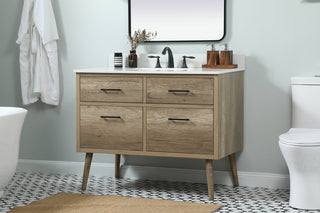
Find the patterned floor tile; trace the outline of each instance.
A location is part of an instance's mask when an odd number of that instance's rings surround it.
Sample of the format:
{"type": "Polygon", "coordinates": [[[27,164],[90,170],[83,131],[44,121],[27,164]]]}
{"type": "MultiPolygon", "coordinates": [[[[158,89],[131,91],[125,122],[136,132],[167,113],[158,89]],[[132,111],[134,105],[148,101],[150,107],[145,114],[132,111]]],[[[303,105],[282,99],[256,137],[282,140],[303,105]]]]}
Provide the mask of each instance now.
{"type": "Polygon", "coordinates": [[[40,200],[52,195],[60,192],[71,193],[82,193],[100,195],[119,195],[131,197],[137,197],[183,201],[192,202],[221,204],[225,205],[216,213],[236,212],[255,212],[259,213],[266,212],[288,212],[292,213],[315,212],[320,212],[320,211],[303,211],[291,208],[288,204],[289,194],[288,190],[262,188],[240,187],[234,188],[230,186],[216,185],[214,190],[215,196],[214,201],[209,201],[207,195],[207,184],[191,183],[145,180],[117,179],[110,177],[100,177],[90,176],[86,192],[81,191],[82,176],[74,175],[60,175],[33,173],[34,174],[24,173],[16,173],[13,179],[6,188],[4,196],[0,200],[0,213],[8,212],[16,206],[24,206],[36,200],[40,200]]]}

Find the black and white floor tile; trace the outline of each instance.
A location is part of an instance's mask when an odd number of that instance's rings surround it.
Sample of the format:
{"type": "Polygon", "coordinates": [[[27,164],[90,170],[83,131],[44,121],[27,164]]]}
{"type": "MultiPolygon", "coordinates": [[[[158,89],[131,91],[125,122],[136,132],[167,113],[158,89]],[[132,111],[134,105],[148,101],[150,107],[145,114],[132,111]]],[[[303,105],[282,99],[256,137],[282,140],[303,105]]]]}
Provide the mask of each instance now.
{"type": "Polygon", "coordinates": [[[216,212],[255,212],[259,213],[266,212],[290,212],[294,213],[299,212],[319,212],[317,211],[303,211],[295,209],[289,207],[288,203],[289,197],[289,191],[287,190],[260,188],[241,187],[234,188],[231,186],[215,185],[215,197],[214,201],[209,201],[207,195],[207,188],[206,184],[189,183],[145,180],[117,179],[110,177],[98,177],[90,176],[87,189],[84,193],[81,190],[82,177],[74,175],[61,175],[39,174],[17,173],[5,190],[5,194],[0,200],[0,213],[8,212],[16,206],[23,206],[28,204],[35,200],[39,200],[60,192],[71,193],[83,193],[101,195],[120,195],[124,196],[174,200],[181,201],[207,203],[221,204],[225,205],[216,212]]]}

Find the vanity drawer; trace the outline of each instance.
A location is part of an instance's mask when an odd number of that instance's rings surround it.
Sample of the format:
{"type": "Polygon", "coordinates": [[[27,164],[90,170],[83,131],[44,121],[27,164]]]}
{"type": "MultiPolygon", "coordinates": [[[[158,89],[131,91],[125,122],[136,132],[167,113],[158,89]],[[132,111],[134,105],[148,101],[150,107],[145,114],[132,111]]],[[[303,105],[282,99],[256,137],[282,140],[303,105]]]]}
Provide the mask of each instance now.
{"type": "Polygon", "coordinates": [[[81,76],[80,81],[80,101],[87,101],[110,102],[142,102],[143,98],[142,97],[142,78],[126,77],[122,77],[90,76],[81,76]]]}
{"type": "Polygon", "coordinates": [[[158,152],[184,153],[193,154],[213,154],[214,147],[213,134],[213,109],[200,109],[178,108],[155,108],[147,108],[147,151],[158,152]]]}
{"type": "Polygon", "coordinates": [[[147,103],[161,103],[184,104],[213,104],[213,78],[147,78],[147,103]]]}
{"type": "Polygon", "coordinates": [[[142,107],[123,107],[119,106],[115,107],[105,106],[80,106],[80,148],[100,149],[115,150],[135,150],[142,151],[142,107]]]}

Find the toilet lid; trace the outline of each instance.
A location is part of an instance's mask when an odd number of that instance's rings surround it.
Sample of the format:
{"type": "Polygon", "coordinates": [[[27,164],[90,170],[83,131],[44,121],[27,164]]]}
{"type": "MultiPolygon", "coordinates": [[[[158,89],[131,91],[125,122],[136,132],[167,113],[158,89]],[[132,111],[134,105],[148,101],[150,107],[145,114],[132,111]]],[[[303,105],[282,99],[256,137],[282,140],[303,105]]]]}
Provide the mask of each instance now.
{"type": "Polygon", "coordinates": [[[280,143],[284,143],[289,145],[300,146],[320,146],[320,129],[315,129],[297,128],[291,128],[288,132],[283,134],[279,136],[279,141],[280,143]]]}

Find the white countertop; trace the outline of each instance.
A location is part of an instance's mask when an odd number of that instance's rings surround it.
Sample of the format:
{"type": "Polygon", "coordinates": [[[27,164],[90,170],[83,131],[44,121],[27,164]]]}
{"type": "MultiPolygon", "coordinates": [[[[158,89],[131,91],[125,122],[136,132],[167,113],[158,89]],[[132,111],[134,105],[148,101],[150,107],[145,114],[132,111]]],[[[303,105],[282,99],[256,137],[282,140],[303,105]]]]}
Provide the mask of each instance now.
{"type": "Polygon", "coordinates": [[[124,68],[104,67],[106,68],[101,67],[101,68],[76,69],[73,71],[76,73],[85,73],[92,74],[96,73],[103,74],[196,74],[213,75],[229,73],[234,72],[244,71],[244,68],[226,69],[218,69],[196,68],[126,68],[128,67],[124,68]]]}

